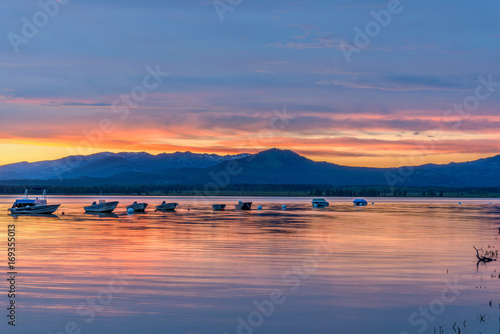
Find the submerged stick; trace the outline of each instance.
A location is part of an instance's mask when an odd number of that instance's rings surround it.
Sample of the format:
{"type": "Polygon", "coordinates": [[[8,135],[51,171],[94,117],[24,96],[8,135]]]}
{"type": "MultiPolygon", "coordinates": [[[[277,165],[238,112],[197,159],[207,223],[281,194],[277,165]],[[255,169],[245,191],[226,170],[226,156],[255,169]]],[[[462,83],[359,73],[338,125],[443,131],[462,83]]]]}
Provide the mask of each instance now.
{"type": "Polygon", "coordinates": [[[490,257],[481,256],[480,257],[479,252],[478,250],[474,245],[473,247],[476,251],[477,255],[476,255],[479,261],[484,262],[489,262],[496,261],[496,259],[488,258],[490,257]]]}

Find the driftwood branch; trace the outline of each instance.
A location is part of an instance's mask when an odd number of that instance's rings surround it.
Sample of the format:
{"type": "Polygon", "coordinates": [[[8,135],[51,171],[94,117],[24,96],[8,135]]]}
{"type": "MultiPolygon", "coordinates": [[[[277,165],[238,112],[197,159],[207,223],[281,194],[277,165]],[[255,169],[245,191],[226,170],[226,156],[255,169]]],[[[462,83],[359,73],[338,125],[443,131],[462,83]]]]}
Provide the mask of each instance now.
{"type": "Polygon", "coordinates": [[[484,262],[489,262],[496,261],[496,259],[491,258],[484,256],[480,256],[479,253],[478,249],[474,246],[473,247],[476,251],[477,255],[476,255],[479,261],[484,262]]]}

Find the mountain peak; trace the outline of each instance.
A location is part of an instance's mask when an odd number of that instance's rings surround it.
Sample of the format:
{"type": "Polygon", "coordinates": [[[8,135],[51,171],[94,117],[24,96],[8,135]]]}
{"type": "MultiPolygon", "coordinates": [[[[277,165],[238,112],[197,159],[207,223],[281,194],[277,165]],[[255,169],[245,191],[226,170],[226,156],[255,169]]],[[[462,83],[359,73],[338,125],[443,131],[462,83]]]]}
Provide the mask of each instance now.
{"type": "Polygon", "coordinates": [[[279,156],[283,157],[294,158],[301,157],[299,158],[304,158],[295,152],[286,149],[284,150],[276,148],[273,148],[257,153],[257,157],[259,155],[275,156],[279,157],[279,156]]]}
{"type": "Polygon", "coordinates": [[[268,166],[278,167],[282,166],[283,167],[297,164],[301,163],[312,162],[312,161],[290,150],[285,150],[275,148],[257,153],[252,160],[256,161],[268,166]]]}

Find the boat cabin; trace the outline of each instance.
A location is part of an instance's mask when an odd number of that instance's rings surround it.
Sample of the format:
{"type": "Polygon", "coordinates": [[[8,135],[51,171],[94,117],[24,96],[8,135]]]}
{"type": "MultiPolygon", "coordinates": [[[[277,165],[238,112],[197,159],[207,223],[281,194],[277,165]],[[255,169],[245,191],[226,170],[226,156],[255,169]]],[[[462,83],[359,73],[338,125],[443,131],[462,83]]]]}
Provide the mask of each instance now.
{"type": "Polygon", "coordinates": [[[14,203],[12,207],[13,208],[21,208],[35,206],[43,205],[47,205],[46,194],[46,192],[44,188],[27,188],[22,198],[23,199],[17,199],[14,203]],[[42,196],[41,198],[37,197],[34,199],[29,199],[28,194],[29,190],[41,190],[43,191],[42,196]]]}
{"type": "Polygon", "coordinates": [[[27,199],[20,199],[16,200],[12,207],[15,208],[20,208],[33,206],[37,205],[35,204],[35,200],[27,199]]]}

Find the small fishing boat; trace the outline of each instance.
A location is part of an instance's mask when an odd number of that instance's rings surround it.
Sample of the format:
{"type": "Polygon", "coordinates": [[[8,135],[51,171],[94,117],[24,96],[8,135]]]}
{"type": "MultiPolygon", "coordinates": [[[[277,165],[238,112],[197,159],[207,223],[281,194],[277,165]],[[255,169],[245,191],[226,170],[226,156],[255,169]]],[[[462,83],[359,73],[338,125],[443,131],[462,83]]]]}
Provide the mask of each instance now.
{"type": "Polygon", "coordinates": [[[14,215],[29,214],[34,214],[38,215],[41,214],[48,215],[52,214],[59,208],[60,204],[50,205],[47,204],[46,195],[46,190],[43,188],[36,188],[30,187],[26,189],[24,195],[21,199],[16,200],[11,208],[7,209],[14,215]],[[41,198],[37,197],[34,199],[30,199],[28,196],[29,190],[38,190],[43,192],[41,198]]]}
{"type": "Polygon", "coordinates": [[[85,211],[88,213],[109,213],[113,212],[118,205],[119,203],[118,201],[106,202],[102,197],[102,192],[100,193],[101,197],[99,201],[99,203],[93,202],[92,205],[84,207],[85,211]]]}
{"type": "Polygon", "coordinates": [[[235,206],[236,209],[239,210],[251,210],[251,208],[252,202],[243,202],[240,200],[235,206]]]}
{"type": "Polygon", "coordinates": [[[85,211],[91,213],[109,213],[113,212],[118,205],[119,203],[118,201],[106,202],[106,201],[102,199],[98,201],[100,202],[99,203],[93,202],[92,205],[84,207],[85,211]]]}
{"type": "Polygon", "coordinates": [[[128,211],[130,209],[131,209],[135,212],[144,212],[146,209],[148,205],[147,203],[138,203],[136,200],[134,203],[126,207],[128,211]]]}
{"type": "Polygon", "coordinates": [[[160,211],[175,211],[176,207],[180,204],[176,203],[166,203],[164,200],[161,205],[156,206],[156,209],[160,211]]]}
{"type": "Polygon", "coordinates": [[[321,208],[328,207],[329,205],[329,201],[328,203],[325,199],[319,198],[317,198],[312,200],[312,206],[315,208],[321,208]]]}
{"type": "Polygon", "coordinates": [[[226,204],[213,204],[212,206],[212,210],[215,211],[225,211],[226,204]]]}
{"type": "Polygon", "coordinates": [[[355,206],[367,206],[368,204],[368,202],[366,200],[362,199],[355,199],[353,202],[355,206]]]}

